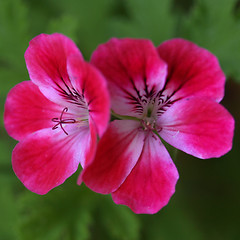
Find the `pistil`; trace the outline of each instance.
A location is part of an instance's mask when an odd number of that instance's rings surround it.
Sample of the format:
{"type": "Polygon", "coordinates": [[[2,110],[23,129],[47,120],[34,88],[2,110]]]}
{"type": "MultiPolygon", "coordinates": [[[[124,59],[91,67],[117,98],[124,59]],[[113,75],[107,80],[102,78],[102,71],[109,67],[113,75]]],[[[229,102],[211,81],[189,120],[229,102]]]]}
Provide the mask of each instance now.
{"type": "Polygon", "coordinates": [[[68,110],[68,109],[66,106],[61,113],[60,118],[52,118],[52,121],[58,124],[56,124],[56,125],[52,127],[52,130],[54,130],[58,128],[59,125],[60,127],[67,136],[68,134],[65,129],[64,129],[62,124],[72,124],[78,122],[74,119],[63,119],[63,115],[65,111],[66,113],[68,110]]]}

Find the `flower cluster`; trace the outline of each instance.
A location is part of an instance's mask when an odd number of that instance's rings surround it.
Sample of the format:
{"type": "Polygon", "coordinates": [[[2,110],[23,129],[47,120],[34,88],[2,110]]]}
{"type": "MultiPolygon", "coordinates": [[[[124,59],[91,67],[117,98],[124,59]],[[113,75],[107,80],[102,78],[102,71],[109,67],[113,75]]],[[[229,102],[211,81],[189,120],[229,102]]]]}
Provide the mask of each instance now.
{"type": "Polygon", "coordinates": [[[176,39],[166,41],[156,48],[151,41],[142,39],[113,39],[99,46],[94,52],[89,63],[85,62],[76,45],[66,36],[56,33],[51,35],[41,34],[31,41],[24,56],[31,80],[20,83],[13,88],[8,95],[5,106],[4,121],[7,132],[19,142],[13,150],[12,159],[13,170],[17,176],[28,189],[39,194],[45,194],[53,188],[61,184],[77,170],[79,163],[83,169],[79,176],[78,183],[84,182],[93,191],[104,194],[112,194],[114,203],[127,205],[136,213],[155,213],[167,204],[175,190],[175,186],[179,177],[178,172],[162,140],[182,151],[202,159],[219,157],[231,150],[234,127],[234,120],[227,110],[219,104],[224,94],[225,77],[215,56],[206,50],[186,40],[176,39]],[[109,123],[110,110],[115,119],[109,123]]]}

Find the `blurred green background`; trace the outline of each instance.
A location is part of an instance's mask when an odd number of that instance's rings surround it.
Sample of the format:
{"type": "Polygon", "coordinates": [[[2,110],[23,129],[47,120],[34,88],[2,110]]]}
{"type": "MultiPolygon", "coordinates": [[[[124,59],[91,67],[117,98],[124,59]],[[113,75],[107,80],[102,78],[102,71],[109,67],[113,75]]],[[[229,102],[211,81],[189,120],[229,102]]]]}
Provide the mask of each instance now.
{"type": "Polygon", "coordinates": [[[239,202],[240,192],[239,162],[240,156],[240,131],[239,127],[240,119],[239,109],[240,99],[240,1],[236,0],[78,0],[0,0],[0,152],[0,240],[13,240],[17,239],[30,240],[86,240],[91,239],[135,240],[139,239],[160,240],[211,240],[240,239],[240,206],[239,202]],[[234,115],[236,122],[234,145],[232,151],[220,159],[200,160],[179,152],[175,161],[179,171],[180,177],[175,193],[167,206],[155,215],[136,215],[124,206],[118,206],[113,203],[110,196],[101,195],[90,191],[84,186],[76,186],[77,173],[71,177],[61,186],[51,191],[46,196],[39,196],[26,190],[14,174],[11,167],[11,152],[16,143],[7,134],[3,125],[4,104],[8,91],[19,82],[29,79],[24,60],[24,53],[30,40],[37,35],[43,33],[61,32],[75,41],[88,61],[91,54],[98,45],[112,37],[125,37],[150,38],[156,46],[165,40],[176,37],[182,37],[190,40],[211,51],[218,57],[227,78],[225,98],[222,103],[234,115]]]}

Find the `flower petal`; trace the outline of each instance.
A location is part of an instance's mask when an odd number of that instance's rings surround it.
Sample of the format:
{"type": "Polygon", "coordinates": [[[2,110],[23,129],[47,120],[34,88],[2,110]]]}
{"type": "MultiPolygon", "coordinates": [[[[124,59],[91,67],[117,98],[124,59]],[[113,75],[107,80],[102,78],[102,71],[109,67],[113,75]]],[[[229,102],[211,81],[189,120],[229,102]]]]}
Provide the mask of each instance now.
{"type": "Polygon", "coordinates": [[[17,140],[25,139],[29,134],[41,129],[53,127],[52,118],[59,116],[62,110],[62,107],[50,101],[40,92],[38,87],[30,81],[27,81],[20,83],[13,88],[12,88],[7,97],[5,105],[4,120],[5,127],[9,135],[17,140]]]}
{"type": "Polygon", "coordinates": [[[161,142],[158,137],[154,136],[151,132],[147,138],[146,138],[142,153],[138,160],[137,164],[121,186],[112,194],[113,201],[117,204],[123,204],[128,206],[136,213],[145,213],[152,214],[157,212],[168,203],[172,195],[175,191],[175,186],[178,179],[178,172],[169,154],[164,146],[161,142]]]}
{"type": "Polygon", "coordinates": [[[157,48],[159,55],[168,65],[168,75],[165,89],[166,89],[165,95],[170,95],[174,93],[174,98],[180,98],[184,97],[195,96],[208,97],[215,100],[219,102],[223,98],[224,92],[225,76],[221,69],[218,61],[216,57],[212,54],[206,50],[186,40],[182,39],[172,39],[174,40],[169,40],[163,43],[157,48]]]}
{"type": "Polygon", "coordinates": [[[107,194],[112,192],[116,190],[124,181],[131,171],[135,165],[141,153],[143,145],[144,137],[144,133],[138,129],[139,127],[139,122],[131,120],[114,120],[109,126],[109,127],[101,139],[98,144],[97,150],[95,158],[92,163],[83,170],[80,177],[87,186],[94,191],[100,193],[107,194]]]}
{"type": "Polygon", "coordinates": [[[83,98],[86,103],[90,117],[94,123],[98,131],[99,136],[102,136],[107,127],[110,116],[110,101],[106,83],[106,81],[103,77],[98,70],[89,64],[74,56],[69,57],[67,64],[67,68],[72,84],[77,91],[77,92],[81,94],[83,98]]]}
{"type": "Polygon", "coordinates": [[[159,134],[166,142],[187,153],[202,159],[217,157],[219,157],[228,152],[232,147],[232,143],[234,128],[234,119],[224,107],[214,101],[202,99],[203,98],[187,98],[176,102],[158,119],[158,126],[162,129],[159,134]]]}
{"type": "Polygon", "coordinates": [[[72,40],[63,35],[58,33],[55,33],[50,35],[45,34],[41,34],[34,38],[30,41],[29,46],[25,53],[25,57],[27,68],[29,72],[30,78],[36,85],[38,85],[43,94],[51,100],[55,102],[60,103],[62,98],[66,97],[64,93],[69,93],[69,87],[71,87],[71,83],[68,76],[66,62],[68,57],[72,55],[78,56],[82,60],[82,56],[79,50],[75,44],[72,40]]]}
{"type": "Polygon", "coordinates": [[[24,140],[17,144],[13,151],[12,160],[13,169],[16,175],[29,190],[39,194],[45,194],[53,188],[61,184],[77,170],[81,157],[85,155],[87,147],[95,149],[94,145],[89,146],[89,141],[85,141],[87,134],[82,132],[80,135],[72,135],[66,136],[61,129],[51,132],[47,129],[33,133],[35,134],[30,135],[24,140]]]}
{"type": "Polygon", "coordinates": [[[80,161],[82,168],[84,168],[91,163],[94,157],[96,152],[97,142],[97,132],[95,124],[90,120],[89,122],[89,126],[87,127],[83,127],[77,130],[80,132],[75,134],[77,135],[76,137],[78,146],[76,149],[76,153],[78,154],[78,158],[80,161]]]}
{"type": "Polygon", "coordinates": [[[159,57],[156,50],[151,41],[147,40],[127,39],[119,39],[113,38],[108,42],[99,46],[94,52],[92,56],[91,61],[103,74],[106,78],[109,86],[112,104],[112,109],[117,113],[122,115],[137,116],[140,114],[139,109],[143,99],[147,98],[157,91],[161,90],[164,85],[167,70],[166,65],[159,57]]]}

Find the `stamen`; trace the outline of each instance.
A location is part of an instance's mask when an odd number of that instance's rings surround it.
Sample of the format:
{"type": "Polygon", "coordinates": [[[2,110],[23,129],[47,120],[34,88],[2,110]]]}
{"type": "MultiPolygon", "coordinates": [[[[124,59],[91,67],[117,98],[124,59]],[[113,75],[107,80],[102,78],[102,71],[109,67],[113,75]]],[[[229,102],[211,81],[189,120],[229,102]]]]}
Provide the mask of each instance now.
{"type": "Polygon", "coordinates": [[[52,130],[54,130],[58,128],[59,125],[63,131],[67,136],[68,134],[64,128],[63,128],[62,124],[71,124],[76,123],[76,120],[74,119],[63,119],[63,115],[65,111],[66,113],[68,110],[68,109],[66,106],[61,113],[60,118],[52,118],[52,121],[57,123],[56,125],[52,127],[52,130]]]}
{"type": "Polygon", "coordinates": [[[145,118],[147,119],[142,119],[141,121],[142,127],[144,131],[151,130],[151,131],[155,129],[155,122],[157,121],[149,119],[145,118]]]}

